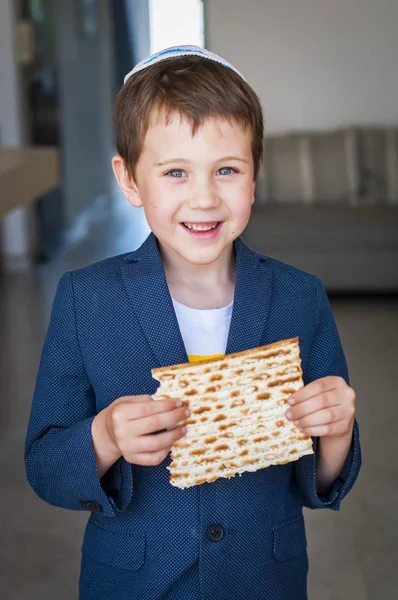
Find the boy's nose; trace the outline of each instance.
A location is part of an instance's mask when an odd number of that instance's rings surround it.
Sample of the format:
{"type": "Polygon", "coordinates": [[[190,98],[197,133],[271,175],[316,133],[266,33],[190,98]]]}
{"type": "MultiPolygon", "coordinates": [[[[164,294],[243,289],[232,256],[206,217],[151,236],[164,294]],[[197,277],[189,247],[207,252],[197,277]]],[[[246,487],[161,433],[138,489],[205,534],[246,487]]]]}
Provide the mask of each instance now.
{"type": "Polygon", "coordinates": [[[220,200],[217,194],[215,189],[211,186],[202,185],[194,189],[190,195],[189,200],[189,204],[190,208],[197,209],[206,209],[218,207],[220,203],[220,200]]]}

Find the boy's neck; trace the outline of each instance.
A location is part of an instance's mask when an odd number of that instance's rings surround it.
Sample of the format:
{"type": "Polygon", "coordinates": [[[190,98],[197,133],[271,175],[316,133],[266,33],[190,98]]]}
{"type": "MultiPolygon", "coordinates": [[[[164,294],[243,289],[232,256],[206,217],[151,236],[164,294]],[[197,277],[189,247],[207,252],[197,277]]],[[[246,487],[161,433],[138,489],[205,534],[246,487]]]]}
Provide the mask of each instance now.
{"type": "Polygon", "coordinates": [[[236,276],[236,258],[232,243],[215,262],[209,264],[201,265],[189,263],[170,253],[167,247],[159,246],[167,282],[171,296],[179,302],[193,308],[204,309],[218,308],[229,304],[233,299],[236,276]]]}

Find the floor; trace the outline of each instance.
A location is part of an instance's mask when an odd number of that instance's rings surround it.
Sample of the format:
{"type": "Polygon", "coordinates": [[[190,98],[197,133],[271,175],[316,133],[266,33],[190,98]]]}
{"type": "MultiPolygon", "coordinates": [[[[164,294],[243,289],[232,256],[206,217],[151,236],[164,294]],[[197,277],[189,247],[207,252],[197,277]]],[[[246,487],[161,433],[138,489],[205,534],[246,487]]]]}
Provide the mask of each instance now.
{"type": "MultiPolygon", "coordinates": [[[[0,277],[0,467],[2,475],[0,502],[0,597],[6,600],[70,600],[77,597],[76,588],[79,567],[81,538],[87,514],[70,512],[49,506],[36,497],[26,482],[23,460],[23,447],[32,393],[52,299],[58,279],[64,271],[137,247],[148,233],[142,214],[118,199],[112,207],[99,209],[92,225],[87,229],[82,225],[75,238],[54,261],[29,274],[16,274],[0,277]]],[[[333,307],[350,368],[352,383],[357,392],[357,403],[362,439],[364,463],[361,476],[338,514],[320,511],[306,513],[310,561],[309,598],[315,600],[371,600],[393,598],[398,588],[397,550],[398,506],[397,438],[398,404],[396,397],[398,386],[398,298],[340,298],[333,301],[333,307]]]]}

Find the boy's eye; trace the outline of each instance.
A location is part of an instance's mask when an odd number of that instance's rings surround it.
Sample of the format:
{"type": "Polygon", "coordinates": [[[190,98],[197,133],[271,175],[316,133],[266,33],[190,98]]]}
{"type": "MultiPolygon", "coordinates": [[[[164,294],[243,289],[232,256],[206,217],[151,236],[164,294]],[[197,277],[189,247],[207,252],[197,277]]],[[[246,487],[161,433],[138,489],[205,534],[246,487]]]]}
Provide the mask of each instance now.
{"type": "Polygon", "coordinates": [[[178,169],[174,169],[166,173],[166,175],[172,177],[176,178],[180,178],[183,177],[184,173],[182,170],[178,169]]]}
{"type": "Polygon", "coordinates": [[[229,175],[237,172],[234,168],[230,167],[224,167],[220,169],[219,169],[218,173],[221,175],[229,175]]]}

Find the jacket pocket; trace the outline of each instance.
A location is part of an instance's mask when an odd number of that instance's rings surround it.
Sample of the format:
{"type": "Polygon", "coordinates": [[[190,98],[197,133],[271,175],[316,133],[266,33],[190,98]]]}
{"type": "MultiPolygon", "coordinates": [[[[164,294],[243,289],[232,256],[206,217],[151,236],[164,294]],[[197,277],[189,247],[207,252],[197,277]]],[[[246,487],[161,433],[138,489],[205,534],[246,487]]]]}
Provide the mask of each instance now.
{"type": "Polygon", "coordinates": [[[138,570],[143,566],[145,560],[146,542],[146,538],[143,532],[130,531],[120,532],[112,531],[88,521],[82,547],[82,552],[83,556],[100,563],[118,567],[123,569],[138,570]]]}
{"type": "Polygon", "coordinates": [[[278,561],[283,561],[298,555],[306,551],[307,544],[306,537],[304,519],[302,514],[287,520],[279,523],[274,526],[273,530],[274,546],[273,550],[275,559],[278,561]]]}

